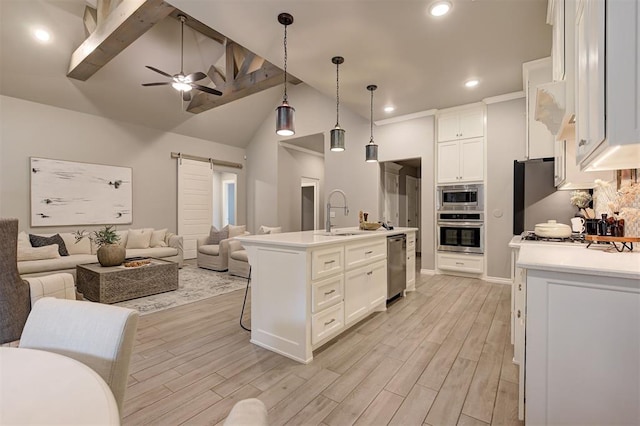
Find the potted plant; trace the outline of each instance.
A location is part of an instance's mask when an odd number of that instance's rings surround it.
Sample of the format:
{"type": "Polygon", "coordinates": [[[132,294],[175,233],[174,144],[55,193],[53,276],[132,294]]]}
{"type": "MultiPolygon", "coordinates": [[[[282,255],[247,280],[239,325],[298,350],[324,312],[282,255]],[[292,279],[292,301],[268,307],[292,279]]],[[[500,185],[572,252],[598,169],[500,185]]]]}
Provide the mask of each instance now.
{"type": "Polygon", "coordinates": [[[104,228],[90,232],[84,230],[76,231],[74,235],[77,243],[87,236],[92,242],[98,246],[97,255],[99,263],[103,266],[117,266],[123,263],[125,259],[126,253],[125,247],[119,244],[120,238],[113,225],[105,225],[104,228]]]}

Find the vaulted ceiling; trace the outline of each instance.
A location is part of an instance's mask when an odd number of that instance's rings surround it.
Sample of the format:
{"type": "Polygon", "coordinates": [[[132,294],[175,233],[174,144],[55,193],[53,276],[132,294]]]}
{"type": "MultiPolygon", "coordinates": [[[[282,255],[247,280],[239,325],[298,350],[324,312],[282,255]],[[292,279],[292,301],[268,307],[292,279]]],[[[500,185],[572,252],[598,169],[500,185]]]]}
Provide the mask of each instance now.
{"type": "MultiPolygon", "coordinates": [[[[330,59],[338,54],[346,58],[340,69],[340,104],[365,117],[369,117],[369,94],[366,84],[377,83],[375,120],[478,101],[486,97],[522,90],[521,63],[550,55],[551,29],[546,23],[546,0],[454,0],[451,14],[441,18],[433,18],[426,13],[430,1],[404,0],[287,0],[173,0],[169,4],[281,68],[283,27],[275,19],[280,12],[290,12],[296,21],[288,28],[289,73],[331,98],[335,98],[335,68],[330,59]],[[470,90],[462,84],[469,78],[478,78],[481,84],[470,90]],[[388,115],[381,110],[388,103],[397,109],[388,115]]],[[[180,70],[180,23],[173,16],[162,19],[84,82],[67,77],[71,55],[86,38],[83,21],[85,0],[0,0],[0,93],[6,95],[241,147],[246,146],[256,129],[281,101],[282,85],[276,86],[198,114],[187,112],[179,94],[167,86],[142,87],[141,83],[161,81],[163,77],[144,67],[150,65],[172,74],[180,70]],[[39,25],[53,33],[49,44],[37,44],[30,32],[39,25]]],[[[225,45],[188,28],[185,32],[185,72],[209,72],[211,65],[224,66],[225,45]]],[[[208,79],[202,83],[215,87],[208,79]]]]}

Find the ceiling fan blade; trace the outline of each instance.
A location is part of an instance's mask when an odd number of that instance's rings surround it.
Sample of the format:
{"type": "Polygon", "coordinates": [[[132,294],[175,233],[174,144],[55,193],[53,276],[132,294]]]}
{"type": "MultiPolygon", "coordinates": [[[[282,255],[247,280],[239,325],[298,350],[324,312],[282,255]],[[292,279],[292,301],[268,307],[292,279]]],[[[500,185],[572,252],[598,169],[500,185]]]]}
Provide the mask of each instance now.
{"type": "Polygon", "coordinates": [[[207,75],[201,72],[196,72],[186,76],[186,78],[193,82],[201,80],[207,77],[207,75]]]}
{"type": "Polygon", "coordinates": [[[145,66],[145,67],[162,75],[171,78],[173,78],[173,76],[165,72],[153,67],[149,66],[145,66]]]}
{"type": "Polygon", "coordinates": [[[194,88],[207,93],[219,96],[223,95],[221,94],[223,93],[215,89],[210,88],[206,86],[198,85],[200,84],[191,83],[191,86],[194,88]]]}
{"type": "Polygon", "coordinates": [[[183,91],[182,93],[182,97],[183,101],[188,102],[192,101],[191,100],[191,96],[190,91],[183,91]]]}
{"type": "Polygon", "coordinates": [[[172,83],[170,82],[157,82],[153,83],[143,83],[142,86],[156,86],[165,85],[169,85],[172,83]]]}

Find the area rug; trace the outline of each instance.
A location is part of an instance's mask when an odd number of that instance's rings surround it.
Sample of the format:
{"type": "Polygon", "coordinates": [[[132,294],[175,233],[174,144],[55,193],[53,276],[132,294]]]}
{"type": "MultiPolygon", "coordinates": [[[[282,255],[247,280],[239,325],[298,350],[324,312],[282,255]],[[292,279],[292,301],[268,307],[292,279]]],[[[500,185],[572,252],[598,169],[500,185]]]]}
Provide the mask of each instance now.
{"type": "Polygon", "coordinates": [[[217,272],[200,268],[194,265],[185,265],[179,271],[179,287],[177,290],[116,303],[114,305],[138,310],[142,316],[143,315],[194,302],[245,288],[247,280],[244,278],[232,276],[225,272],[217,272]]]}

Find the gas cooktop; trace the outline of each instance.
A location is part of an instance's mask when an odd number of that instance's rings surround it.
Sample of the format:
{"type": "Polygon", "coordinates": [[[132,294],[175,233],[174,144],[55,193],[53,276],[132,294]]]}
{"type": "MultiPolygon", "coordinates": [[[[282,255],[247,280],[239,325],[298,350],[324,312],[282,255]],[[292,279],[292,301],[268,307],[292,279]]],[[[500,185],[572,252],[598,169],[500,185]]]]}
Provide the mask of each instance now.
{"type": "Polygon", "coordinates": [[[532,241],[554,242],[561,243],[588,243],[585,240],[585,234],[579,233],[572,233],[571,236],[564,238],[560,238],[542,237],[537,235],[532,231],[525,231],[521,236],[521,240],[532,241]]]}

